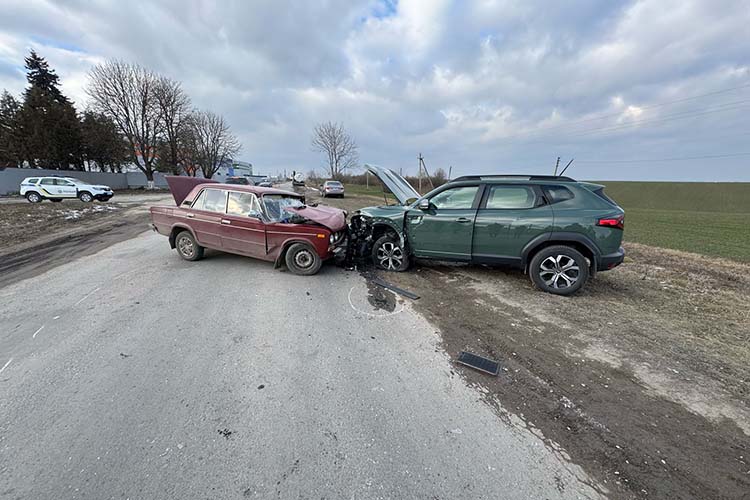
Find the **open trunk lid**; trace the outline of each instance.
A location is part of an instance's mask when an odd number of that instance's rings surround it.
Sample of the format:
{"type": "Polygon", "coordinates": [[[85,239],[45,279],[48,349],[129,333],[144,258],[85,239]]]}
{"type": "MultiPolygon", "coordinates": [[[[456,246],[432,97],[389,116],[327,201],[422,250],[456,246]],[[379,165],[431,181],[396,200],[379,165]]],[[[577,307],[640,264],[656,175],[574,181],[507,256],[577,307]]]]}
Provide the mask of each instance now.
{"type": "Polygon", "coordinates": [[[177,206],[180,206],[187,196],[194,188],[196,186],[201,184],[216,183],[219,182],[211,179],[199,178],[187,176],[165,176],[168,186],[177,206]]]}
{"type": "Polygon", "coordinates": [[[391,169],[365,164],[365,169],[377,177],[394,195],[401,205],[406,205],[422,196],[410,185],[408,181],[391,169]]]}

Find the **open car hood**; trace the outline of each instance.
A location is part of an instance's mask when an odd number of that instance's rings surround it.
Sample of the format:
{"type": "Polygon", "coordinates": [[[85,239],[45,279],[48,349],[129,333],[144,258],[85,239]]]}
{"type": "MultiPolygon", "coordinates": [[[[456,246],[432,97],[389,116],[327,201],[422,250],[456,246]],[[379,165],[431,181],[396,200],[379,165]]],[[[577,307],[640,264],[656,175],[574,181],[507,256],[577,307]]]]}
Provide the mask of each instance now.
{"type": "Polygon", "coordinates": [[[391,169],[365,164],[364,168],[379,179],[394,195],[401,205],[405,205],[421,197],[421,195],[400,175],[391,169]]]}
{"type": "Polygon", "coordinates": [[[219,182],[211,179],[199,178],[187,176],[165,176],[168,186],[177,206],[180,206],[185,199],[195,186],[202,184],[215,183],[219,182]]]}
{"type": "Polygon", "coordinates": [[[286,210],[290,210],[311,221],[318,223],[334,232],[338,231],[346,227],[346,217],[344,211],[333,207],[325,206],[303,206],[301,207],[287,207],[286,210]]]}

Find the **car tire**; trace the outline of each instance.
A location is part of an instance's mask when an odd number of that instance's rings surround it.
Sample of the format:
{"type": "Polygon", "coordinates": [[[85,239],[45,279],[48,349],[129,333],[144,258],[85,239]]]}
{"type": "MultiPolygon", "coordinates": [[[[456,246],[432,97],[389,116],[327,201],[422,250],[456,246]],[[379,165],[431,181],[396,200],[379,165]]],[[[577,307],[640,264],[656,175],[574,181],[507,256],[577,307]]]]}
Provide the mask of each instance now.
{"type": "Polygon", "coordinates": [[[193,236],[188,230],[179,232],[175,238],[175,248],[182,259],[189,261],[196,261],[202,258],[204,254],[204,248],[198,244],[193,236]]]}
{"type": "Polygon", "coordinates": [[[307,276],[316,274],[320,269],[322,265],[322,260],[318,254],[308,245],[300,243],[295,243],[289,247],[285,255],[285,261],[288,269],[294,274],[307,276]]]}
{"type": "Polygon", "coordinates": [[[81,202],[88,203],[93,202],[94,199],[90,192],[83,191],[78,194],[78,197],[81,202]]]}
{"type": "Polygon", "coordinates": [[[528,272],[531,279],[535,286],[543,291],[558,295],[571,295],[581,289],[589,278],[589,264],[585,257],[575,248],[564,245],[557,245],[545,248],[536,253],[530,262],[528,272]]]}
{"type": "Polygon", "coordinates": [[[410,258],[407,251],[402,245],[398,237],[390,234],[382,236],[375,241],[372,250],[372,260],[376,267],[383,270],[401,272],[407,270],[410,264],[410,258]]]}
{"type": "Polygon", "coordinates": [[[42,196],[35,192],[28,192],[25,196],[27,200],[31,203],[39,203],[43,200],[42,196]]]}

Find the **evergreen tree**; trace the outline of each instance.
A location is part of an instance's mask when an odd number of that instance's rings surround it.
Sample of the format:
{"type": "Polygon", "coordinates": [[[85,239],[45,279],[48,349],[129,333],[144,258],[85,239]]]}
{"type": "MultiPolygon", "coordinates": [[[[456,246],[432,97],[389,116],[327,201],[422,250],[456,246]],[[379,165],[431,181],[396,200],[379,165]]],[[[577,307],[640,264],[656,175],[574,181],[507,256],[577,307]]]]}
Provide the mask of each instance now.
{"type": "Polygon", "coordinates": [[[29,85],[24,93],[24,102],[18,114],[17,120],[19,135],[22,139],[20,146],[21,157],[32,166],[63,169],[75,168],[83,170],[81,131],[81,125],[72,103],[62,93],[59,88],[59,78],[44,59],[32,50],[30,56],[25,59],[29,85]]]}
{"type": "Polygon", "coordinates": [[[125,140],[119,132],[114,121],[102,114],[91,111],[85,111],[82,117],[83,154],[91,171],[92,161],[102,171],[120,172],[124,164],[128,162],[129,152],[125,140]]]}
{"type": "Polygon", "coordinates": [[[17,167],[20,163],[20,158],[19,139],[17,122],[19,111],[21,107],[20,102],[7,91],[3,91],[2,95],[0,95],[0,167],[17,167]]]}

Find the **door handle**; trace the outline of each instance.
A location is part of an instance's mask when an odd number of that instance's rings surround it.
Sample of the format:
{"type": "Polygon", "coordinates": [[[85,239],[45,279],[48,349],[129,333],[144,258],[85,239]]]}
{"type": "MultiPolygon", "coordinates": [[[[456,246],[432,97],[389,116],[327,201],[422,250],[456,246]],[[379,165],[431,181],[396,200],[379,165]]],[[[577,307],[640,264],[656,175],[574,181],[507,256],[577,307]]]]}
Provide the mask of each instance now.
{"type": "Polygon", "coordinates": [[[195,214],[191,213],[187,213],[186,216],[188,218],[194,218],[195,216],[195,214]]]}
{"type": "Polygon", "coordinates": [[[455,220],[455,221],[461,223],[467,223],[471,222],[471,219],[464,217],[460,217],[455,220]]]}
{"type": "Polygon", "coordinates": [[[231,221],[226,219],[222,219],[221,221],[221,225],[222,224],[228,225],[231,224],[231,221]]]}

